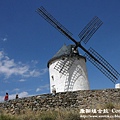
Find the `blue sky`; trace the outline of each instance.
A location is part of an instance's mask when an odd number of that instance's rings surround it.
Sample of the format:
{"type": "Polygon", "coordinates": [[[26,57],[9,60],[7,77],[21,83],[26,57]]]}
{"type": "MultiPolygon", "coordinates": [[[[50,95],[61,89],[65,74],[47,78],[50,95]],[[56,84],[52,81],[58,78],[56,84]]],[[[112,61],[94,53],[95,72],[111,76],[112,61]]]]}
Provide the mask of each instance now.
{"type": "MultiPolygon", "coordinates": [[[[101,55],[120,73],[120,61],[119,63],[120,55],[120,0],[67,0],[10,0],[0,0],[0,101],[2,101],[5,94],[7,91],[9,94],[11,99],[15,98],[15,94],[19,94],[19,97],[23,97],[45,93],[49,93],[49,74],[47,66],[47,63],[53,56],[62,46],[64,43],[65,45],[74,44],[55,29],[34,11],[39,7],[42,6],[48,11],[64,26],[73,33],[73,37],[78,41],[79,41],[78,35],[85,26],[94,16],[98,16],[103,22],[103,24],[84,47],[88,50],[90,46],[97,51],[101,55]]],[[[87,60],[87,64],[88,76],[89,80],[91,89],[99,89],[114,88],[114,84],[107,78],[96,68],[87,60]]],[[[79,48],[79,52],[84,55],[84,52],[79,48]]],[[[116,83],[120,83],[119,79],[116,83]]]]}

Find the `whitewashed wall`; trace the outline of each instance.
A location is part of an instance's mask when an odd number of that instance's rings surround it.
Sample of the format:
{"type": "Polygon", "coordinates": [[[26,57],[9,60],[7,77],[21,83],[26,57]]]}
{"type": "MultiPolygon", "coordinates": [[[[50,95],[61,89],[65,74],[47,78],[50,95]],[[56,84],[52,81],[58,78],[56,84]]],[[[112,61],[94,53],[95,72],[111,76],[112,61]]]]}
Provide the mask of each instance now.
{"type": "Polygon", "coordinates": [[[81,90],[87,90],[91,89],[89,87],[89,85],[87,73],[85,58],[78,56],[77,56],[73,59],[75,59],[74,63],[73,63],[68,72],[66,75],[63,75],[60,73],[55,69],[54,68],[57,63],[60,59],[58,59],[50,62],[52,63],[49,63],[49,68],[50,84],[50,89],[52,93],[52,89],[53,87],[51,86],[54,86],[56,90],[56,92],[74,91],[81,90]],[[66,83],[68,84],[65,84],[66,83]]]}

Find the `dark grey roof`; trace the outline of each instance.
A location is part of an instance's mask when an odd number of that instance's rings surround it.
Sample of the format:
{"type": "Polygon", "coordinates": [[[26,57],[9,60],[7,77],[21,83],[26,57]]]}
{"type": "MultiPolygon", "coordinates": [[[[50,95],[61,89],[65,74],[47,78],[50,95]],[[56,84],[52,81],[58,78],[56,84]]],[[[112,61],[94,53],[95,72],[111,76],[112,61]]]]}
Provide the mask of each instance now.
{"type": "Polygon", "coordinates": [[[59,51],[53,56],[53,58],[58,57],[64,55],[68,55],[72,53],[72,46],[74,45],[67,45],[69,46],[63,45],[59,51]]]}
{"type": "Polygon", "coordinates": [[[76,54],[72,49],[72,48],[76,47],[74,46],[76,45],[67,45],[69,46],[63,45],[59,51],[49,60],[47,65],[49,69],[49,63],[54,60],[57,59],[58,59],[64,56],[75,55],[80,56],[78,57],[83,57],[86,61],[85,57],[84,57],[80,55],[79,54],[78,49],[76,54]]]}

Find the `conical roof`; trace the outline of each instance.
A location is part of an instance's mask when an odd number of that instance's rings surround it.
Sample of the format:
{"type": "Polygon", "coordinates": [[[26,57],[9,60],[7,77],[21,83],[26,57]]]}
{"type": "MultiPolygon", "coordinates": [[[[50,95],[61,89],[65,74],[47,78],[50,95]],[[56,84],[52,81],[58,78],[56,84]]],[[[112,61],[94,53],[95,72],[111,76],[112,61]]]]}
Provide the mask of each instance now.
{"type": "Polygon", "coordinates": [[[56,57],[58,57],[62,55],[67,55],[71,54],[72,50],[72,46],[74,45],[67,45],[69,46],[63,45],[59,51],[53,56],[53,58],[56,57]]]}
{"type": "Polygon", "coordinates": [[[74,51],[73,50],[75,46],[76,45],[67,45],[69,46],[63,45],[60,49],[48,62],[47,66],[49,67],[49,63],[54,60],[58,59],[62,57],[72,55],[76,55],[82,57],[84,56],[79,55],[79,54],[78,50],[74,51]]]}

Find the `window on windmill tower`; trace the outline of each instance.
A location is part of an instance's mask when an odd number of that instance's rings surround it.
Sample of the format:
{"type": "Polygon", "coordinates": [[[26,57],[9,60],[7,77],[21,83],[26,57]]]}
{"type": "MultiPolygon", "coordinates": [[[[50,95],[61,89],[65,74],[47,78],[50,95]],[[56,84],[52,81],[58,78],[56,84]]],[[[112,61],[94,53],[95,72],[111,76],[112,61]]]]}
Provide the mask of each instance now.
{"type": "Polygon", "coordinates": [[[62,59],[63,60],[65,60],[64,56],[62,59]]]}
{"type": "Polygon", "coordinates": [[[54,76],[52,75],[51,77],[54,82],[54,76]]]}

